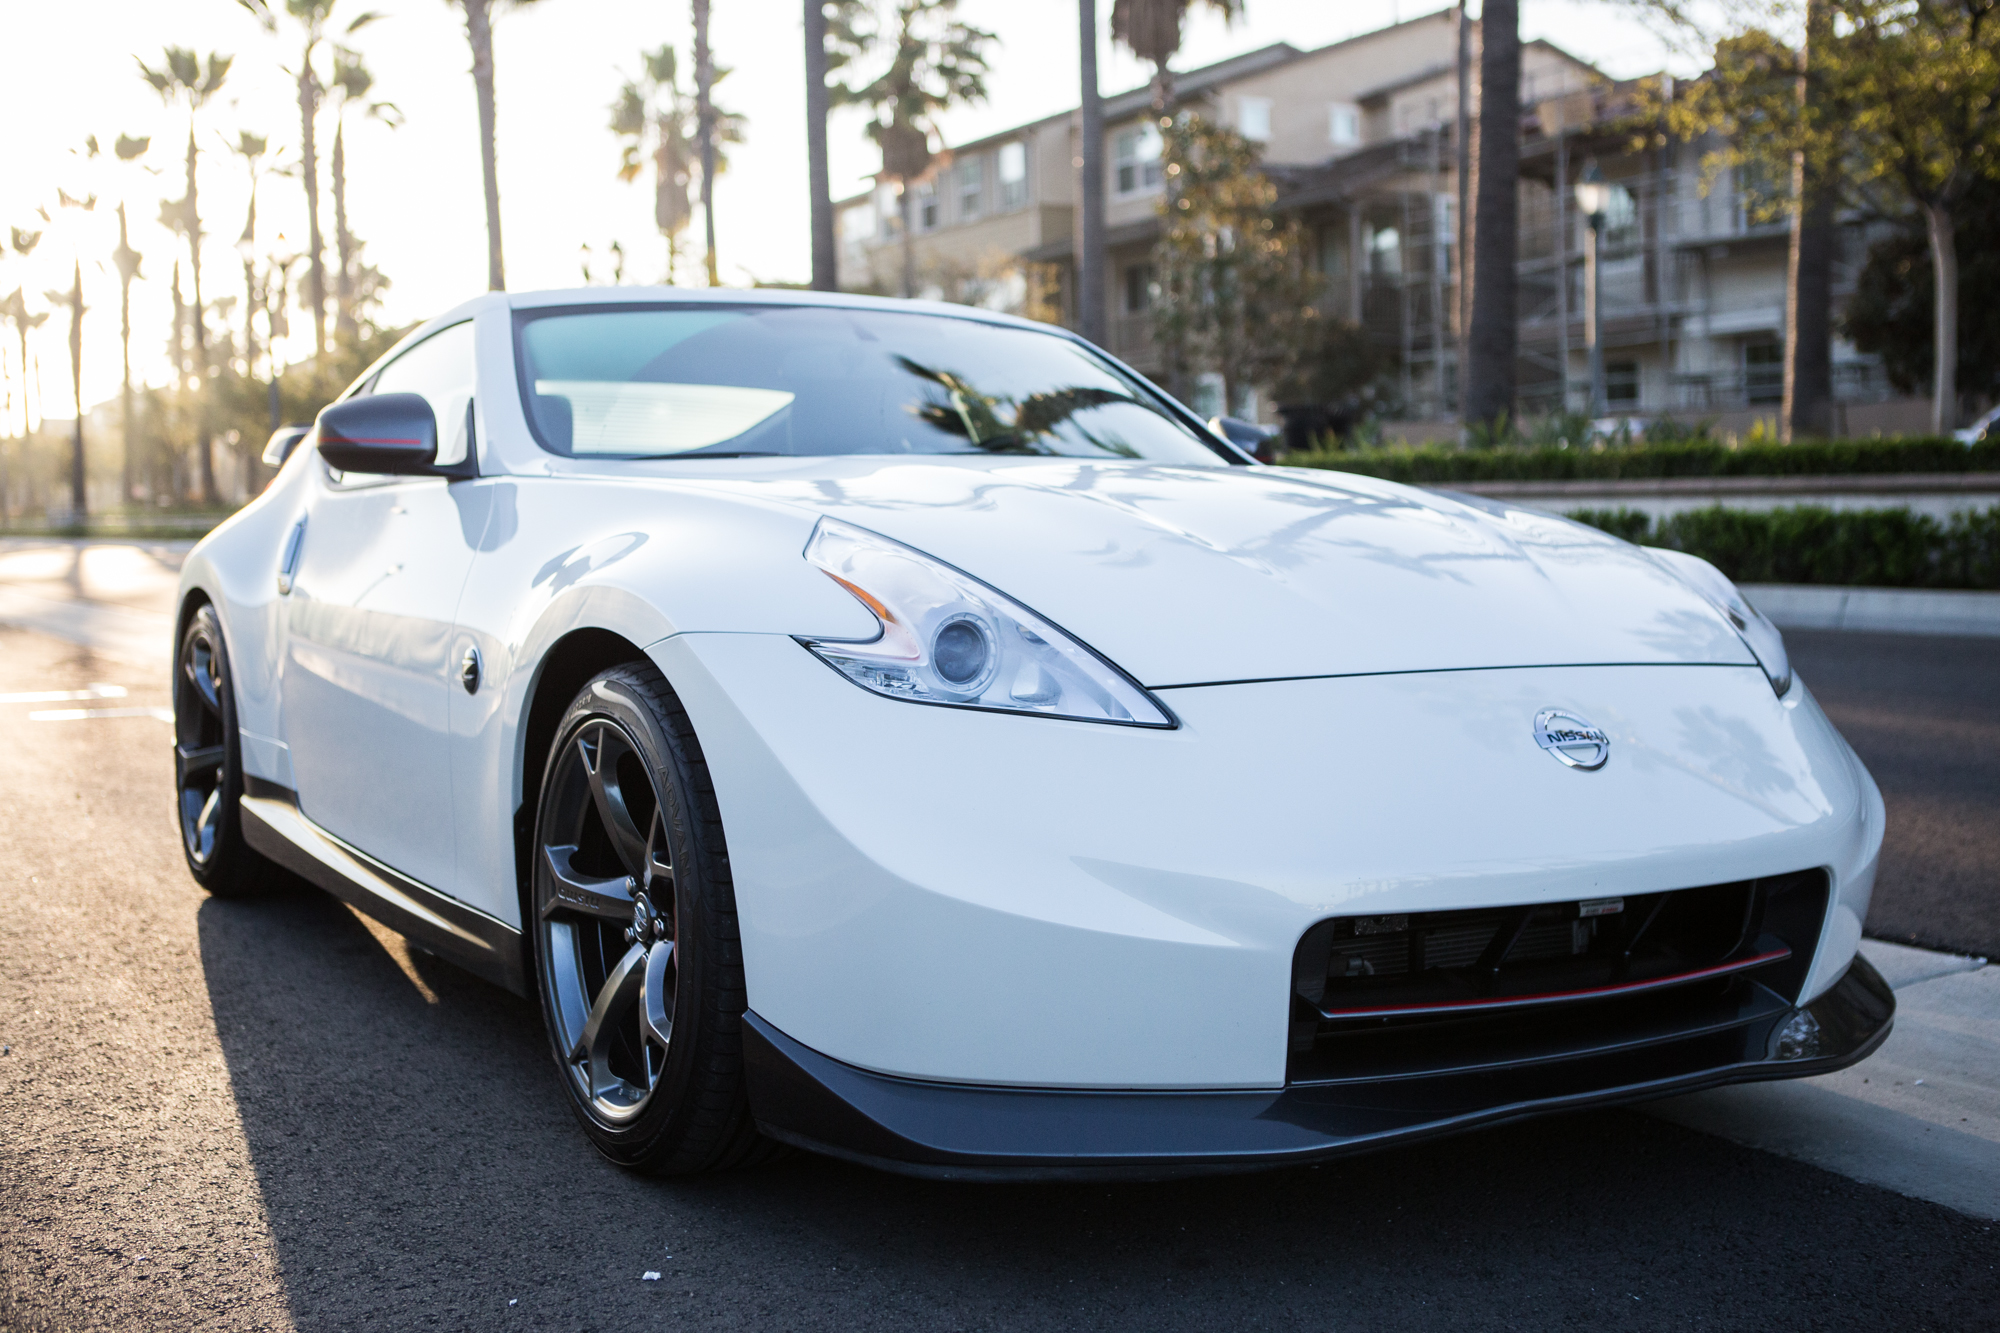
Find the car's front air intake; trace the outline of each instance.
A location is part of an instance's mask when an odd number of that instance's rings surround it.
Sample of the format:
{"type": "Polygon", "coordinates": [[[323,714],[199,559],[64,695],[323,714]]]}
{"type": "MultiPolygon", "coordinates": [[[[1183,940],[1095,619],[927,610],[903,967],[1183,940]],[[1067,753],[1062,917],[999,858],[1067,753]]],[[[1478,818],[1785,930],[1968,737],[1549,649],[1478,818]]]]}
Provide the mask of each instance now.
{"type": "Polygon", "coordinates": [[[1560,1058],[1568,1032],[1593,1049],[1622,1029],[1683,1031],[1754,999],[1795,1002],[1817,942],[1827,893],[1825,872],[1812,871],[1682,890],[1488,909],[1347,916],[1322,920],[1305,933],[1294,955],[1293,1077],[1340,1077],[1345,1064],[1358,1071],[1384,1031],[1395,1030],[1407,1055],[1422,1064],[1424,1048],[1458,1061],[1473,1047],[1488,1051],[1496,1064],[1519,1058],[1560,1058]]]}

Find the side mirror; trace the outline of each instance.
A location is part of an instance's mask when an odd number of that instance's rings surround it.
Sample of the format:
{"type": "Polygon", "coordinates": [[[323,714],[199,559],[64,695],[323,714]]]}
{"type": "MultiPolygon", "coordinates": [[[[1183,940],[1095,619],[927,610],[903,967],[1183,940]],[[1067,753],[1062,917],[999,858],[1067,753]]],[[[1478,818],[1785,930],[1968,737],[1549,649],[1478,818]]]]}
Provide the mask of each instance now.
{"type": "Polygon", "coordinates": [[[262,453],[261,460],[264,464],[273,468],[281,468],[294,451],[299,443],[312,429],[311,425],[284,425],[273,432],[262,453]]]}
{"type": "Polygon", "coordinates": [[[436,475],[437,425],[430,404],[422,395],[407,393],[364,395],[333,404],[321,411],[317,423],[319,453],[330,466],[345,472],[408,475],[436,475]]]}

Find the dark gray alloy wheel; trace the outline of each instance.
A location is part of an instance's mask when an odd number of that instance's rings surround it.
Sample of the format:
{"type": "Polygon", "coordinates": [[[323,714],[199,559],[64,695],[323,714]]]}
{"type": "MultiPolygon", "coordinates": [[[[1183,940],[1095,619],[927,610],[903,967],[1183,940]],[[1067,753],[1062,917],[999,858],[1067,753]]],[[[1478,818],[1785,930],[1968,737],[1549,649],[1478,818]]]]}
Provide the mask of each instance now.
{"type": "Polygon", "coordinates": [[[185,859],[194,878],[213,894],[231,897],[256,891],[276,868],[242,840],[238,803],[243,785],[238,730],[230,671],[219,619],[212,605],[204,604],[189,618],[178,648],[173,681],[177,813],[185,859]]]}
{"type": "Polygon", "coordinates": [[[743,1091],[740,1033],[745,994],[733,895],[718,806],[693,729],[666,680],[647,663],[605,671],[587,684],[564,714],[546,764],[533,840],[532,911],[539,993],[555,1059],[573,1108],[599,1151],[620,1165],[669,1175],[742,1165],[768,1155],[771,1145],[755,1132],[743,1091]]]}

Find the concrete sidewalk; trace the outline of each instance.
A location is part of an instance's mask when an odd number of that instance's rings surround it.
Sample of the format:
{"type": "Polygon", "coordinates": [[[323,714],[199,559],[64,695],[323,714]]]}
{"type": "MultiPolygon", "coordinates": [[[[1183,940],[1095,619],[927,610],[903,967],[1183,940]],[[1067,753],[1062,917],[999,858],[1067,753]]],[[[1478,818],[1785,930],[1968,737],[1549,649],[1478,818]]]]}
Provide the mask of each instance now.
{"type": "Polygon", "coordinates": [[[2000,637],[2000,592],[1770,584],[1743,584],[1742,593],[1781,629],[1840,630],[1990,637],[2000,637]]]}
{"type": "Polygon", "coordinates": [[[1861,948],[1896,991],[1898,1008],[1893,1031],[1881,1050],[1855,1067],[1818,1078],[1724,1088],[1652,1104],[1645,1110],[1670,1121],[1984,1218],[2000,1220],[2000,969],[1985,961],[1869,940],[1861,948]]]}

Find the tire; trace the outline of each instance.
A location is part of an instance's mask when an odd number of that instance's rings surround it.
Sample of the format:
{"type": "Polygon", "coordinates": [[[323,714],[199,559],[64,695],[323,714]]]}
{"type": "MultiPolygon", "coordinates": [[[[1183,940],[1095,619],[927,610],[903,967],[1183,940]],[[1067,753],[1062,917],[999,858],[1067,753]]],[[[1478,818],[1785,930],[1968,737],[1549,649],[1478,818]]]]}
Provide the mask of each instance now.
{"type": "Polygon", "coordinates": [[[531,917],[538,991],[560,1081],[585,1132],[604,1157],[624,1167],[654,1174],[687,1174],[746,1165],[769,1156],[774,1146],[755,1131],[744,1090],[741,1031],[746,995],[732,884],[719,810],[701,750],[686,713],[664,678],[647,663],[603,671],[585,686],[564,714],[546,762],[532,842],[531,917]]]}
{"type": "Polygon", "coordinates": [[[224,898],[259,892],[279,871],[275,865],[249,847],[242,838],[239,802],[244,787],[233,681],[218,615],[206,602],[190,617],[177,649],[173,686],[177,822],[189,873],[210,893],[224,898]]]}

